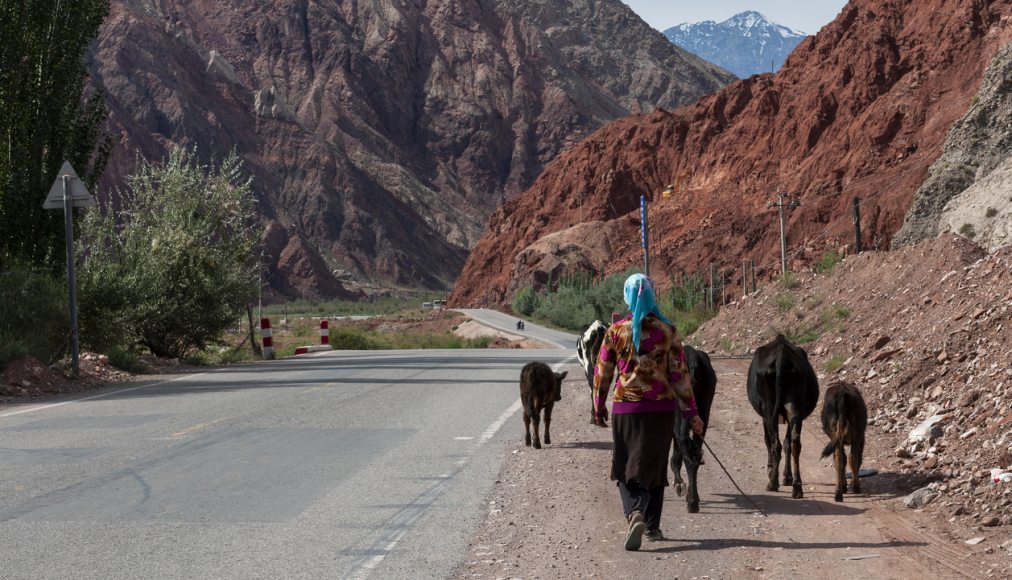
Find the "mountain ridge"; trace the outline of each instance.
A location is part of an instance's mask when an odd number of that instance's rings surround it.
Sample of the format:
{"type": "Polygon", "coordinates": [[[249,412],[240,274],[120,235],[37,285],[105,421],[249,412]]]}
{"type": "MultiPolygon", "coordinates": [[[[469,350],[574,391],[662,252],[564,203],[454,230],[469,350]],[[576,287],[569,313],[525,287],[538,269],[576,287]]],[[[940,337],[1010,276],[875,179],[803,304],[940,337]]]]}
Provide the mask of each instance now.
{"type": "Polygon", "coordinates": [[[451,305],[506,303],[523,287],[538,290],[569,275],[605,276],[641,265],[639,198],[644,195],[650,204],[651,269],[666,288],[678,272],[704,273],[712,267],[727,276],[728,288],[741,287],[742,263],[755,262],[758,276],[771,279],[780,273],[780,240],[777,213],[768,207],[780,191],[799,195],[800,205],[786,213],[790,268],[802,268],[829,252],[851,252],[854,236],[851,216],[854,197],[860,201],[864,247],[888,249],[911,204],[911,199],[941,151],[949,128],[966,113],[993,56],[1012,39],[1012,5],[998,1],[938,0],[911,3],[900,0],[851,0],[834,21],[800,44],[780,72],[743,79],[690,106],[620,119],[601,129],[548,166],[529,191],[507,202],[491,217],[488,232],[471,253],[451,296],[451,305]],[[667,184],[675,185],[674,196],[661,195],[667,184]]]}
{"type": "Polygon", "coordinates": [[[720,22],[710,20],[694,23],[683,23],[664,30],[664,35],[673,43],[704,59],[730,71],[740,78],[746,78],[752,75],[778,70],[792,50],[809,35],[770,21],[758,11],[744,11],[720,22]]]}
{"type": "Polygon", "coordinates": [[[482,2],[431,1],[422,3],[283,0],[251,4],[234,0],[114,0],[90,58],[91,82],[107,96],[116,148],[99,189],[110,193],[123,186],[138,153],[146,159],[162,159],[170,146],[196,147],[203,161],[234,147],[252,176],[264,222],[268,282],[273,291],[293,297],[344,297],[347,289],[369,292],[382,288],[447,288],[458,274],[488,215],[504,200],[528,187],[547,162],[606,122],[634,111],[687,103],[732,81],[732,75],[671,45],[617,0],[482,2]],[[618,46],[636,46],[636,51],[617,51],[618,46]]]}

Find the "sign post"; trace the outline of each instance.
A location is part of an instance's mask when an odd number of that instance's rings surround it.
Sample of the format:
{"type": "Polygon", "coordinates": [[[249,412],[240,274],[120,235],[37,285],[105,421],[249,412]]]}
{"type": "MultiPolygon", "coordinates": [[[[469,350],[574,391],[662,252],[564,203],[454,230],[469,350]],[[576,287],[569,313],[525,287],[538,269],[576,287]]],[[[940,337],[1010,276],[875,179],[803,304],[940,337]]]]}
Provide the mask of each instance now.
{"type": "Polygon", "coordinates": [[[77,207],[95,207],[97,203],[69,163],[65,160],[43,205],[43,209],[64,209],[64,218],[67,262],[68,294],[71,334],[72,371],[75,376],[79,376],[79,343],[76,298],[76,286],[74,270],[74,261],[72,208],[77,207]]]}
{"type": "Polygon", "coordinates": [[[649,278],[649,244],[648,213],[645,195],[641,195],[640,203],[641,215],[641,244],[643,248],[644,256],[644,265],[643,274],[649,278]]]}

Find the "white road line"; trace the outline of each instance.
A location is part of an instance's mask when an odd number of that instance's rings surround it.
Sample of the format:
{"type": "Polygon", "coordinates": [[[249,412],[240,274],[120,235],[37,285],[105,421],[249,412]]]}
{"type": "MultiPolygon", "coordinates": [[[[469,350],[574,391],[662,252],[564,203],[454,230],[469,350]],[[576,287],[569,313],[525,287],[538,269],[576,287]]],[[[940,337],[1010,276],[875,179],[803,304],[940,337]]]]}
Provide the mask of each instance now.
{"type": "Polygon", "coordinates": [[[184,375],[171,379],[150,384],[126,388],[72,400],[56,403],[28,408],[4,413],[0,413],[0,418],[10,417],[11,416],[54,408],[74,403],[101,398],[113,395],[146,388],[162,385],[185,378],[199,376],[209,373],[205,372],[194,375],[184,375]]]}
{"type": "MultiPolygon", "coordinates": [[[[424,508],[417,505],[423,499],[428,499],[432,501],[442,493],[452,475],[461,470],[475,452],[485,443],[490,440],[515,413],[521,409],[522,401],[518,399],[488,426],[481,436],[467,451],[467,459],[458,460],[456,463],[459,467],[454,473],[441,475],[442,480],[431,487],[390,520],[399,524],[392,533],[388,533],[374,544],[378,549],[379,553],[365,561],[345,576],[355,580],[363,580],[369,576],[384,559],[387,553],[391,553],[398,543],[408,531],[411,524],[422,515],[424,508]]],[[[576,359],[574,355],[555,365],[554,371],[576,359]]]]}

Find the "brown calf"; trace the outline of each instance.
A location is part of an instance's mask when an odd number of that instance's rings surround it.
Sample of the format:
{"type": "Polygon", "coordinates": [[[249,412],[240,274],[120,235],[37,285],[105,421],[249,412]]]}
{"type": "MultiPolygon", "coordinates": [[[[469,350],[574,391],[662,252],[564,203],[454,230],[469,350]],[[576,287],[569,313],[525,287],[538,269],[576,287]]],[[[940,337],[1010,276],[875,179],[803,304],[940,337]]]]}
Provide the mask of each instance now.
{"type": "Polygon", "coordinates": [[[859,389],[855,386],[847,383],[837,383],[826,390],[822,412],[823,430],[831,440],[821,453],[823,459],[833,454],[837,477],[837,484],[834,501],[843,502],[843,495],[847,489],[845,472],[847,463],[847,458],[844,446],[851,445],[850,466],[852,474],[852,493],[860,493],[860,474],[867,421],[867,407],[859,389]]]}
{"type": "Polygon", "coordinates": [[[532,420],[534,425],[533,445],[534,449],[541,449],[541,443],[539,433],[539,427],[541,410],[544,409],[545,419],[545,444],[551,444],[550,428],[551,418],[554,402],[560,398],[562,382],[567,373],[555,373],[547,364],[535,361],[527,364],[522,368],[520,384],[520,395],[523,408],[523,418],[525,426],[525,445],[532,446],[530,427],[532,420]]]}

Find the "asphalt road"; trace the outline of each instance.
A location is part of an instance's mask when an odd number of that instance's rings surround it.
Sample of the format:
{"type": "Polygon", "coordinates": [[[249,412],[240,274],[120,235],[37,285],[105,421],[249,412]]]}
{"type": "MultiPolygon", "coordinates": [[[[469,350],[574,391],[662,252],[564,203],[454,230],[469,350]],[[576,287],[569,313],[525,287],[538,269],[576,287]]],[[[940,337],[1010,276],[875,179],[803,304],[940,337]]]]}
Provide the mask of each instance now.
{"type": "Polygon", "coordinates": [[[524,335],[546,343],[553,344],[565,349],[573,349],[575,354],[577,336],[541,326],[525,320],[523,331],[517,331],[516,324],[519,318],[496,311],[487,309],[454,309],[491,327],[511,333],[524,335]]]}
{"type": "MultiPolygon", "coordinates": [[[[436,578],[449,576],[466,554],[468,543],[487,511],[486,500],[506,455],[522,435],[518,385],[520,367],[531,360],[542,360],[556,367],[575,359],[572,350],[328,351],[300,358],[233,367],[39,404],[0,408],[0,577],[9,578],[436,578]]],[[[527,333],[543,331],[528,325],[527,333]]]]}

